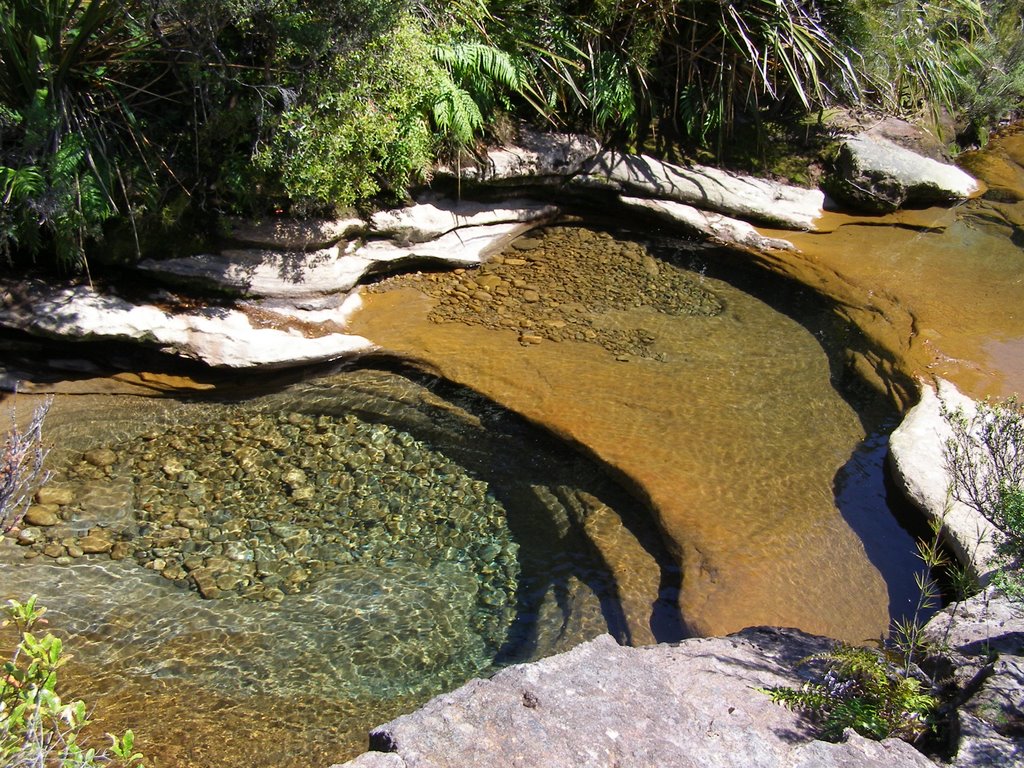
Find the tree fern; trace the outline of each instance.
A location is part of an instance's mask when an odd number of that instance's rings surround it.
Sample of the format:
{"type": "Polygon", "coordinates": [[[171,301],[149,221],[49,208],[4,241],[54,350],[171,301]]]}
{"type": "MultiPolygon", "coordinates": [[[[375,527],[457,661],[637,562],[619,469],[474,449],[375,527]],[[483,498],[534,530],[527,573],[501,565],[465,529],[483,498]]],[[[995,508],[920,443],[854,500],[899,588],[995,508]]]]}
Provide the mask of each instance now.
{"type": "Polygon", "coordinates": [[[526,84],[522,69],[509,53],[489,44],[471,42],[437,45],[432,48],[433,59],[442,67],[444,73],[431,108],[432,117],[438,130],[457,146],[469,145],[499,104],[508,107],[507,93],[519,94],[524,91],[526,84]]]}
{"type": "Polygon", "coordinates": [[[13,168],[0,166],[0,198],[5,206],[18,205],[42,193],[45,188],[45,179],[43,174],[37,166],[30,165],[20,168],[13,168]]]}

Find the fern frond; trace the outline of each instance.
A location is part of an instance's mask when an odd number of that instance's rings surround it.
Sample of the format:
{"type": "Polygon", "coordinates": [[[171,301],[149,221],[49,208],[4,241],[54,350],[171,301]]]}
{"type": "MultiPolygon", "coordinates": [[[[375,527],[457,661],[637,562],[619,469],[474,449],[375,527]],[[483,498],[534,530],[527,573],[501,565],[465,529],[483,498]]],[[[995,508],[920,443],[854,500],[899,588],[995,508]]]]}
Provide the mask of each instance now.
{"type": "Polygon", "coordinates": [[[469,93],[449,80],[443,84],[441,92],[436,98],[432,107],[432,116],[439,131],[450,138],[456,145],[465,146],[471,143],[476,133],[484,124],[483,116],[477,104],[469,93]]]}
{"type": "Polygon", "coordinates": [[[0,198],[5,206],[18,204],[26,201],[41,194],[45,188],[45,179],[38,166],[31,165],[18,168],[0,166],[0,198]]]}

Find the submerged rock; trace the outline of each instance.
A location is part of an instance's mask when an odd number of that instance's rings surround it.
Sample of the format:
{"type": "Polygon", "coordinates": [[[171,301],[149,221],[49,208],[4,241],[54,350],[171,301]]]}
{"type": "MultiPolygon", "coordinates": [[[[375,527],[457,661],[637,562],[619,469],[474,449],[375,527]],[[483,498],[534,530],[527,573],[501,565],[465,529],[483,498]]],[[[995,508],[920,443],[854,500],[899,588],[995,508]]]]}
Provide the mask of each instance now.
{"type": "Polygon", "coordinates": [[[957,167],[924,157],[882,138],[861,135],[846,139],[841,145],[825,184],[827,191],[836,201],[870,213],[888,213],[906,205],[923,206],[953,202],[971,197],[981,191],[981,187],[975,179],[957,167]]]}

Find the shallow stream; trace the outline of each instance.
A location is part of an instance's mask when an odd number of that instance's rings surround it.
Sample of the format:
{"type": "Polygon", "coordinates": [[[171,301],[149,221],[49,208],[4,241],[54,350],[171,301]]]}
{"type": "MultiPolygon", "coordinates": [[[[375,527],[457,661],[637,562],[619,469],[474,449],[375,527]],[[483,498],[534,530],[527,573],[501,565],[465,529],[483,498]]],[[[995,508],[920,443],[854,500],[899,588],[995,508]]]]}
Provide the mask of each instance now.
{"type": "Polygon", "coordinates": [[[770,622],[858,641],[872,640],[916,605],[914,539],[901,527],[902,507],[884,480],[886,436],[899,418],[892,399],[865,385],[865,362],[897,392],[926,369],[960,376],[965,388],[1002,393],[1020,379],[1020,201],[992,205],[982,217],[925,211],[929,228],[886,220],[838,220],[831,236],[800,235],[806,257],[786,256],[768,266],[839,299],[835,304],[719,250],[655,238],[554,227],[479,273],[410,276],[377,286],[355,328],[383,346],[384,356],[297,383],[251,382],[244,390],[174,398],[59,394],[46,421],[59,522],[22,545],[0,545],[0,597],[37,594],[73,654],[65,682],[94,706],[96,733],[133,727],[150,766],[326,766],[362,751],[367,729],[504,664],[555,654],[601,632],[637,645],[770,622]],[[964,249],[979,237],[989,246],[969,262],[964,249]]]}

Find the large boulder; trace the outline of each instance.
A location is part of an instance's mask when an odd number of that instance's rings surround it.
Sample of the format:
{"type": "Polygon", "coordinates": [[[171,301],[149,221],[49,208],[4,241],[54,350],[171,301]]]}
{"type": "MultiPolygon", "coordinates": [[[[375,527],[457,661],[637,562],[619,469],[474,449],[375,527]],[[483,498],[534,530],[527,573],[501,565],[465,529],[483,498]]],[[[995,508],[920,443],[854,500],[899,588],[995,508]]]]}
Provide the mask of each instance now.
{"type": "Polygon", "coordinates": [[[585,168],[586,184],[603,183],[629,194],[683,203],[730,216],[797,230],[813,229],[817,218],[822,214],[824,194],[817,190],[810,190],[703,166],[679,166],[644,155],[634,155],[608,151],[600,154],[585,168]]]}
{"type": "Polygon", "coordinates": [[[954,663],[952,678],[962,697],[956,716],[959,735],[958,748],[952,763],[953,768],[988,768],[992,766],[1024,766],[1024,740],[1021,736],[1024,725],[1024,604],[1010,599],[996,590],[990,588],[964,601],[953,603],[934,617],[925,628],[925,639],[935,648],[947,649],[954,663]]]}
{"type": "Polygon", "coordinates": [[[847,138],[841,144],[825,181],[825,188],[835,201],[855,209],[871,213],[887,213],[905,206],[924,206],[950,203],[979,194],[981,187],[975,179],[958,167],[921,156],[884,138],[862,135],[847,138]]]}
{"type": "Polygon", "coordinates": [[[834,744],[813,740],[807,720],[772,701],[759,688],[774,686],[797,687],[803,682],[794,671],[801,657],[826,649],[830,641],[790,630],[754,629],[726,638],[698,639],[646,648],[621,647],[609,636],[601,636],[566,653],[531,664],[510,667],[489,680],[474,680],[452,693],[439,696],[418,711],[373,730],[370,737],[372,751],[345,765],[357,768],[388,766],[395,768],[466,768],[483,765],[570,768],[617,765],[626,768],[648,768],[652,766],[740,768],[827,768],[834,766],[933,768],[933,763],[902,741],[872,742],[850,733],[844,743],[834,744]]]}
{"type": "Polygon", "coordinates": [[[755,250],[796,250],[792,243],[786,240],[764,236],[747,222],[712,212],[703,211],[693,206],[675,201],[622,196],[619,201],[626,209],[650,215],[658,219],[669,222],[678,228],[698,234],[717,244],[745,246],[755,250]]]}
{"type": "Polygon", "coordinates": [[[588,137],[571,134],[541,134],[525,130],[516,145],[489,150],[482,160],[456,167],[448,166],[438,169],[439,177],[453,176],[467,182],[503,187],[530,187],[558,185],[586,195],[598,190],[682,203],[729,216],[757,221],[798,230],[813,229],[816,218],[822,214],[823,193],[698,165],[679,166],[650,157],[603,150],[598,142],[588,137]]]}
{"type": "Polygon", "coordinates": [[[537,222],[552,218],[560,212],[556,206],[528,200],[509,200],[496,204],[439,197],[407,207],[380,211],[371,217],[372,232],[389,237],[401,246],[428,242],[462,228],[524,222],[537,222]]]}

